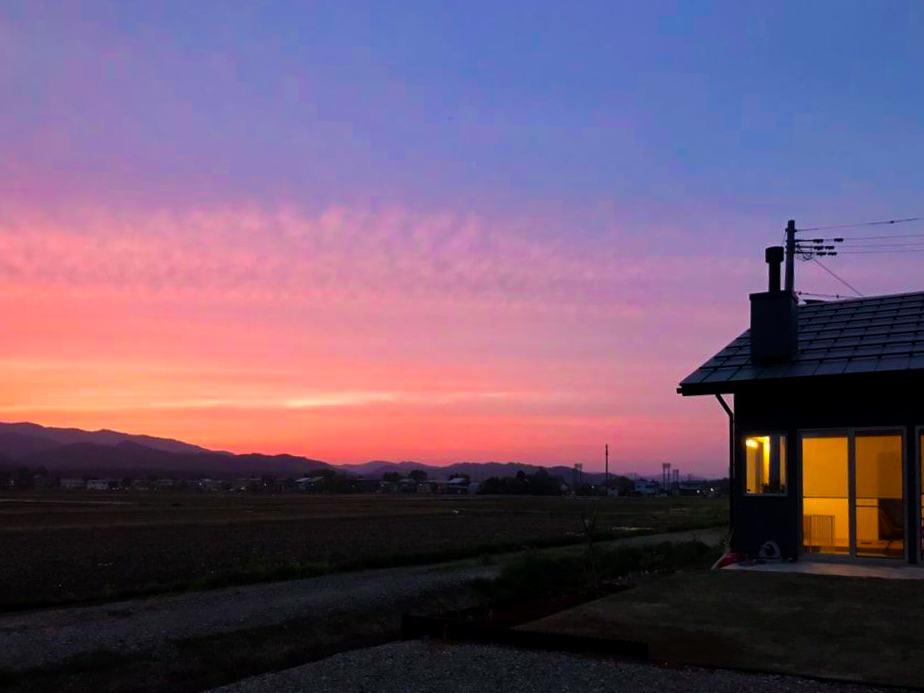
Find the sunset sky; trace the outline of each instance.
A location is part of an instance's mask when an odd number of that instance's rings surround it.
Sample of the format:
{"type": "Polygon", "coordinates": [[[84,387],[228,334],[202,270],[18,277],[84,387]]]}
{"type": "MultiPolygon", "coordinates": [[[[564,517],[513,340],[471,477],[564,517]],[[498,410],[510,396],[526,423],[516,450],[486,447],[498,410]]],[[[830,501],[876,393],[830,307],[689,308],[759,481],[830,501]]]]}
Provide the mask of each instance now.
{"type": "MultiPolygon", "coordinates": [[[[924,4],[911,0],[804,2],[520,2],[344,1],[336,2],[71,2],[3,0],[0,11],[0,420],[148,433],[234,451],[289,452],[341,463],[371,460],[575,462],[602,469],[605,442],[617,471],[655,472],[667,460],[685,472],[720,475],[726,464],[726,416],[712,398],[680,399],[677,382],[748,325],[748,293],[765,288],[764,246],[778,243],[787,218],[806,226],[924,215],[924,41],[924,4]]],[[[827,264],[865,294],[924,290],[923,253],[841,255],[827,264]]],[[[797,288],[831,295],[850,292],[812,262],[797,265],[797,288]]]]}

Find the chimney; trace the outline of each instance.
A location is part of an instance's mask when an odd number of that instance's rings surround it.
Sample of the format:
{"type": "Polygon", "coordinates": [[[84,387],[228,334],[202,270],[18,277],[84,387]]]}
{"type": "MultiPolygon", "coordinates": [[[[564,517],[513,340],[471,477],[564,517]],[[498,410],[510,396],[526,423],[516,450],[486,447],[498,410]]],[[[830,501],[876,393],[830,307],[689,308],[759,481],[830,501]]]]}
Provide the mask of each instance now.
{"type": "Polygon", "coordinates": [[[784,247],[777,246],[766,248],[765,256],[769,271],[769,287],[767,292],[750,294],[751,314],[751,358],[756,363],[764,363],[791,360],[797,352],[798,323],[797,318],[797,298],[793,292],[781,290],[780,267],[784,259],[784,247]]]}

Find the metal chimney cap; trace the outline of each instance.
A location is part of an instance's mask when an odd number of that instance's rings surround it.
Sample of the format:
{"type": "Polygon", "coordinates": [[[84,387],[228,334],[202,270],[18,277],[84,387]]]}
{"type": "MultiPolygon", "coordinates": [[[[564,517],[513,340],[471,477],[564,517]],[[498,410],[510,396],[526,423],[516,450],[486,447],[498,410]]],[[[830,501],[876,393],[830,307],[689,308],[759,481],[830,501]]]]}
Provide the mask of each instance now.
{"type": "Polygon", "coordinates": [[[765,261],[768,263],[782,263],[784,259],[784,248],[781,246],[774,246],[772,247],[767,247],[765,251],[765,261]]]}

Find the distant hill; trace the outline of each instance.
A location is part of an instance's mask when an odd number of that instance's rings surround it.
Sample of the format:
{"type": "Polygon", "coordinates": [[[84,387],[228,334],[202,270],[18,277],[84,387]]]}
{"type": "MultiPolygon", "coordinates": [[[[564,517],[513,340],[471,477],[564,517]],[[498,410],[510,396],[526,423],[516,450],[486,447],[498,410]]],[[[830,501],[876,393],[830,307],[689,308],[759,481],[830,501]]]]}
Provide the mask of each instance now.
{"type": "Polygon", "coordinates": [[[32,468],[41,466],[60,474],[122,476],[164,475],[182,478],[208,476],[225,477],[259,475],[264,474],[280,476],[300,475],[317,469],[330,467],[325,462],[288,455],[273,456],[256,454],[234,455],[225,453],[207,452],[181,454],[159,450],[128,441],[112,446],[89,443],[76,443],[34,453],[14,460],[16,465],[32,468]]]}
{"type": "Polygon", "coordinates": [[[98,431],[46,427],[29,423],[0,424],[0,466],[26,466],[32,468],[42,466],[57,473],[119,476],[168,475],[179,477],[211,476],[224,477],[267,474],[281,476],[299,475],[331,466],[322,461],[290,455],[234,454],[222,451],[213,451],[176,440],[104,430],[98,431]]]}
{"type": "Polygon", "coordinates": [[[176,440],[145,435],[129,434],[110,430],[88,431],[72,428],[63,428],[47,427],[32,423],[0,423],[0,451],[15,459],[19,457],[50,449],[59,446],[80,443],[90,443],[106,446],[114,446],[124,442],[133,442],[157,450],[181,454],[214,452],[201,447],[176,440]]]}
{"type": "MultiPolygon", "coordinates": [[[[214,451],[177,440],[108,430],[88,431],[72,428],[55,428],[24,423],[0,423],[0,466],[43,466],[56,473],[116,476],[169,475],[176,477],[193,477],[202,476],[225,477],[266,474],[281,476],[301,475],[311,471],[328,468],[370,478],[379,478],[387,471],[397,471],[404,475],[415,469],[426,471],[431,479],[444,479],[453,474],[467,474],[476,482],[494,476],[514,476],[519,470],[532,474],[542,467],[538,465],[512,462],[458,463],[446,466],[429,465],[413,461],[396,462],[377,460],[359,464],[331,465],[322,461],[294,455],[233,454],[223,451],[214,451]]],[[[543,467],[550,473],[571,482],[572,468],[568,466],[543,467]]],[[[605,477],[601,472],[584,472],[584,481],[597,484],[605,477]]]]}

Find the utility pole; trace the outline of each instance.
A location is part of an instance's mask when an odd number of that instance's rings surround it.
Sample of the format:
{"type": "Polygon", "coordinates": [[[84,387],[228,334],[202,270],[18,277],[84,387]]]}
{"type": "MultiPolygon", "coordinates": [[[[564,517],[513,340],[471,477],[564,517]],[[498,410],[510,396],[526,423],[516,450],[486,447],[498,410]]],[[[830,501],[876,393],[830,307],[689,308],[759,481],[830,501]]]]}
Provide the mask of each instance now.
{"type": "Polygon", "coordinates": [[[609,485],[609,481],[608,458],[608,443],[605,446],[605,485],[608,493],[609,485]]]}
{"type": "Polygon", "coordinates": [[[785,246],[786,250],[785,265],[785,291],[792,293],[794,290],[794,259],[796,247],[795,235],[796,229],[794,220],[789,220],[786,229],[786,242],[785,246]]]}

